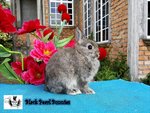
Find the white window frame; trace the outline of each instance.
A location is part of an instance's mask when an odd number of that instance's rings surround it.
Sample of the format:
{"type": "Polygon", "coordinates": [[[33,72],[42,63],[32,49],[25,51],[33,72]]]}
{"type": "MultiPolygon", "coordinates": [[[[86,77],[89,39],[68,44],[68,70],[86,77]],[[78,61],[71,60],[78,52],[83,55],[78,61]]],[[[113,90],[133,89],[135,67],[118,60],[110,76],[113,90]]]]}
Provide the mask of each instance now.
{"type": "MultiPolygon", "coordinates": [[[[94,40],[99,44],[103,44],[111,42],[110,41],[110,0],[107,1],[106,3],[102,4],[102,0],[100,0],[101,2],[100,8],[98,7],[97,5],[98,9],[100,9],[101,10],[101,19],[97,20],[96,21],[97,17],[96,19],[96,14],[98,10],[96,12],[96,1],[97,1],[99,0],[94,0],[94,40]],[[99,32],[101,32],[101,36],[100,34],[101,38],[99,39],[102,41],[97,41],[96,38],[96,31],[97,33],[96,28],[96,22],[97,22],[100,21],[101,26],[99,32]],[[108,3],[108,8],[109,8],[108,13],[106,16],[105,14],[103,18],[102,16],[102,12],[103,14],[102,10],[103,11],[102,8],[103,5],[107,5],[105,4],[108,3]],[[105,17],[107,16],[108,16],[108,25],[107,29],[106,26],[103,30],[103,25],[102,21],[103,23],[102,19],[105,17]],[[105,28],[105,30],[108,29],[108,39],[103,41],[103,31],[105,28]]],[[[106,37],[106,32],[105,35],[106,37]]]]}
{"type": "MultiPolygon", "coordinates": [[[[83,0],[83,31],[84,31],[84,35],[85,35],[85,37],[87,37],[88,38],[91,34],[92,33],[92,16],[91,13],[90,13],[90,16],[88,12],[88,10],[91,10],[90,12],[92,12],[91,3],[89,7],[88,1],[89,2],[89,0],[87,0],[85,1],[85,0],[83,0]],[[86,5],[86,9],[88,9],[85,11],[85,5],[86,5]],[[86,22],[86,27],[85,27],[85,22],[86,22]],[[86,14],[86,17],[85,17],[85,14],[86,14]],[[90,24],[89,24],[89,21],[90,21],[90,24]],[[91,20],[90,19],[91,19],[91,20]],[[86,21],[87,21],[87,22],[86,21]],[[89,30],[90,29],[90,30],[89,30]]],[[[92,2],[92,0],[90,0],[90,2],[92,2]]]]}
{"type": "MultiPolygon", "coordinates": [[[[51,14],[51,2],[60,3],[60,4],[67,3],[71,3],[72,5],[72,25],[69,25],[68,23],[64,26],[71,27],[69,26],[74,26],[74,0],[70,1],[58,0],[49,0],[49,14],[51,14]]],[[[49,22],[50,26],[54,26],[52,27],[57,26],[61,26],[57,24],[52,24],[52,23],[51,19],[52,21],[51,16],[49,16],[49,22]]],[[[57,14],[58,13],[55,13],[55,17],[57,14]]],[[[61,16],[60,19],[61,21],[61,16]]],[[[68,7],[67,8],[68,10],[68,7]]],[[[62,25],[62,22],[61,23],[62,25]]]]}

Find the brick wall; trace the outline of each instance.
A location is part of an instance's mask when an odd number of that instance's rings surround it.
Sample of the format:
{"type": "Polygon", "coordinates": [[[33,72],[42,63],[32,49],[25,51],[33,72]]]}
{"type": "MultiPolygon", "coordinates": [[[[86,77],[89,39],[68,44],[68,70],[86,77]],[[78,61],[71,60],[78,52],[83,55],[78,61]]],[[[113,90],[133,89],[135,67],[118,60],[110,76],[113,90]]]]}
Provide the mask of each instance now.
{"type": "Polygon", "coordinates": [[[141,78],[145,77],[149,72],[150,74],[150,45],[148,45],[145,43],[144,42],[142,39],[140,39],[139,44],[139,73],[138,73],[140,78],[141,78]]]}
{"type": "Polygon", "coordinates": [[[111,11],[110,9],[110,19],[111,35],[111,40],[110,44],[104,45],[105,46],[106,46],[108,53],[109,57],[112,58],[116,58],[118,54],[118,52],[121,52],[125,54],[126,56],[127,54],[127,50],[128,34],[128,1],[126,0],[111,0],[110,7],[111,11]]]}
{"type": "Polygon", "coordinates": [[[75,27],[79,27],[80,30],[83,31],[83,0],[74,0],[74,4],[75,10],[74,8],[75,12],[74,15],[75,13],[75,27]]]}

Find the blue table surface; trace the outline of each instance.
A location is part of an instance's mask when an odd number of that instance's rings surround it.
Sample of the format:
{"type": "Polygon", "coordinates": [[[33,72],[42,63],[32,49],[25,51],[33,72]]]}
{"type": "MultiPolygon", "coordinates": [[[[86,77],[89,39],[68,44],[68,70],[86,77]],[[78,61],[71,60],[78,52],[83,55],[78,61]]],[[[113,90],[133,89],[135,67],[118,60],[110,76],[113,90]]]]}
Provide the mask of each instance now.
{"type": "Polygon", "coordinates": [[[83,94],[74,96],[61,94],[55,94],[47,92],[43,90],[44,86],[45,85],[33,86],[35,85],[30,85],[4,84],[0,84],[0,113],[150,113],[150,86],[145,85],[141,83],[124,81],[125,80],[110,80],[112,81],[93,82],[88,85],[95,90],[96,94],[92,95],[87,95],[83,94]],[[4,95],[23,95],[23,109],[21,110],[4,110],[4,95]],[[40,100],[38,99],[47,100],[52,99],[57,101],[58,100],[68,100],[70,101],[70,105],[57,105],[53,104],[45,105],[26,105],[25,100],[27,99],[36,100],[34,99],[40,100]]]}

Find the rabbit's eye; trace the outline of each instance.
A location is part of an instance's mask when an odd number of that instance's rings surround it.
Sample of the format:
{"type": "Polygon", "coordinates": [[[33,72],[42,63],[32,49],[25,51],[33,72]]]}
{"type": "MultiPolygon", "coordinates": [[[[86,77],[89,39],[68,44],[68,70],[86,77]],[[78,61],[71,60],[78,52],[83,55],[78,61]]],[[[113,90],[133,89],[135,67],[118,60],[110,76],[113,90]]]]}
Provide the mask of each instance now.
{"type": "Polygon", "coordinates": [[[91,50],[92,49],[92,45],[88,45],[88,49],[91,50]]]}

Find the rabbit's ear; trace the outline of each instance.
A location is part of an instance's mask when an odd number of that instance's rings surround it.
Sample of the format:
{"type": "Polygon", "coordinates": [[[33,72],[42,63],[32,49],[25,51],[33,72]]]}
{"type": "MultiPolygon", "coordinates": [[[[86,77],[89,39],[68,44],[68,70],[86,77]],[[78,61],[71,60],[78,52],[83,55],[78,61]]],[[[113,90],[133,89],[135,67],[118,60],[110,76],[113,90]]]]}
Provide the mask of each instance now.
{"type": "Polygon", "coordinates": [[[82,37],[83,39],[82,34],[82,33],[78,27],[77,26],[76,31],[75,38],[78,43],[81,43],[82,41],[82,37]]]}

